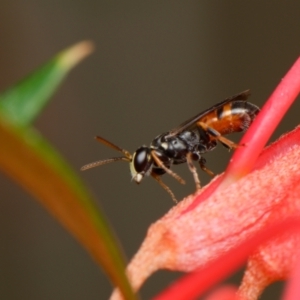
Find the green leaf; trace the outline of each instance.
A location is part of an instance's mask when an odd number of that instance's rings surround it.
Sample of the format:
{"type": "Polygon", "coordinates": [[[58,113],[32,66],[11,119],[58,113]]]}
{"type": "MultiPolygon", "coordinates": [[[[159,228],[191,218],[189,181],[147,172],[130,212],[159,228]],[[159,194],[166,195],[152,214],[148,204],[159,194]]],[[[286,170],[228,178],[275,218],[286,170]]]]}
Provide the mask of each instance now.
{"type": "Polygon", "coordinates": [[[73,67],[90,53],[93,49],[93,45],[89,42],[82,42],[63,51],[19,83],[6,91],[0,96],[0,112],[11,122],[16,125],[25,126],[33,122],[45,105],[49,100],[69,71],[73,67]]]}
{"type": "Polygon", "coordinates": [[[29,125],[39,113],[63,78],[70,69],[74,65],[91,51],[81,51],[84,44],[80,43],[57,56],[19,84],[15,86],[1,96],[0,119],[0,137],[1,141],[0,154],[0,169],[31,193],[80,243],[88,251],[98,264],[102,266],[114,284],[119,287],[126,299],[136,299],[133,293],[125,275],[125,265],[123,257],[115,238],[100,210],[80,179],[72,169],[60,155],[40,133],[34,128],[29,125]]]}

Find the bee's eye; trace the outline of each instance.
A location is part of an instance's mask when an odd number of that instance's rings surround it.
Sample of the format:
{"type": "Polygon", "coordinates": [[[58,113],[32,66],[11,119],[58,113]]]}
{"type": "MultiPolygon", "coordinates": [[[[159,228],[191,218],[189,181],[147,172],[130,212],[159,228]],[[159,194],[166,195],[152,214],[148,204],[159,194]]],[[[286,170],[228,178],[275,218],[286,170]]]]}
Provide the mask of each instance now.
{"type": "Polygon", "coordinates": [[[149,148],[145,147],[141,147],[135,152],[133,164],[134,162],[134,167],[137,173],[146,172],[149,168],[150,167],[149,160],[149,148]]]}

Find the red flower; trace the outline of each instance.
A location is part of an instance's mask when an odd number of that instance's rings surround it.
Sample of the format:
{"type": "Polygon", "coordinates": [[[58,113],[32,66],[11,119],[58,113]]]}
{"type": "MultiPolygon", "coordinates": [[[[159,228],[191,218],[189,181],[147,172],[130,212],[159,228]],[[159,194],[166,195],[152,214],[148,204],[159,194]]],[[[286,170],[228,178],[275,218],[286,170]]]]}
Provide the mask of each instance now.
{"type": "MultiPolygon", "coordinates": [[[[147,235],[141,247],[128,266],[127,273],[133,287],[136,291],[152,273],[159,269],[167,269],[191,272],[161,294],[155,299],[192,299],[242,264],[248,257],[248,264],[243,281],[237,293],[241,299],[249,300],[256,299],[267,285],[276,280],[289,278],[295,265],[299,265],[295,272],[299,283],[300,262],[298,258],[300,242],[300,236],[294,232],[300,229],[300,195],[300,126],[261,152],[263,147],[287,110],[300,91],[300,58],[294,65],[276,89],[240,143],[246,145],[236,151],[226,171],[196,194],[187,197],[149,228],[147,235]]],[[[299,287],[291,281],[291,286],[286,295],[286,299],[300,299],[299,287]]],[[[228,295],[226,291],[220,293],[227,299],[232,299],[232,289],[228,295]]],[[[111,299],[118,299],[120,295],[116,290],[111,299]]]]}

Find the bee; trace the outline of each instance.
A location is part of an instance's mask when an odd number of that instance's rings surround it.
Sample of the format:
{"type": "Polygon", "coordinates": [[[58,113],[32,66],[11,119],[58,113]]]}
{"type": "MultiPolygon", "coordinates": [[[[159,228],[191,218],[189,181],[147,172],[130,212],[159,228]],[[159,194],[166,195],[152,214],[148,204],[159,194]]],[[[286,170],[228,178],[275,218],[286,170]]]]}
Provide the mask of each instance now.
{"type": "Polygon", "coordinates": [[[242,132],[248,129],[251,124],[260,110],[257,106],[247,101],[250,94],[250,89],[243,92],[228,98],[191,118],[172,130],[159,135],[151,142],[150,146],[141,146],[132,154],[99,136],[96,137],[97,140],[107,146],[124,154],[120,157],[115,157],[94,162],[83,166],[80,170],[85,170],[113,162],[120,161],[129,162],[132,178],[138,185],[142,181],[144,177],[150,175],[169,193],[175,203],[177,203],[175,196],[171,190],[161,179],[161,175],[168,173],[180,183],[184,185],[185,181],[177,174],[171,170],[171,166],[179,164],[186,163],[193,176],[197,190],[201,188],[200,182],[196,168],[192,162],[198,162],[201,169],[213,177],[214,173],[205,166],[206,160],[202,155],[207,152],[212,150],[216,147],[218,142],[230,150],[240,147],[236,144],[223,136],[235,132],[242,132]]]}

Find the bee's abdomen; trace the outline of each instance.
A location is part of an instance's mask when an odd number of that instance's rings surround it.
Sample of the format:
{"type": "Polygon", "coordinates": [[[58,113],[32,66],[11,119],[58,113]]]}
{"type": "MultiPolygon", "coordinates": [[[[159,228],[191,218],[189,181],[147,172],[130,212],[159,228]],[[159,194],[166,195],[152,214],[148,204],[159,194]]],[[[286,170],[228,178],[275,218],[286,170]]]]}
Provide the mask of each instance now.
{"type": "Polygon", "coordinates": [[[226,105],[221,106],[214,110],[198,121],[197,125],[201,126],[200,123],[204,123],[208,126],[216,130],[223,135],[228,134],[234,132],[238,132],[246,130],[254,120],[260,109],[255,105],[249,102],[236,100],[225,104],[226,105]]]}

